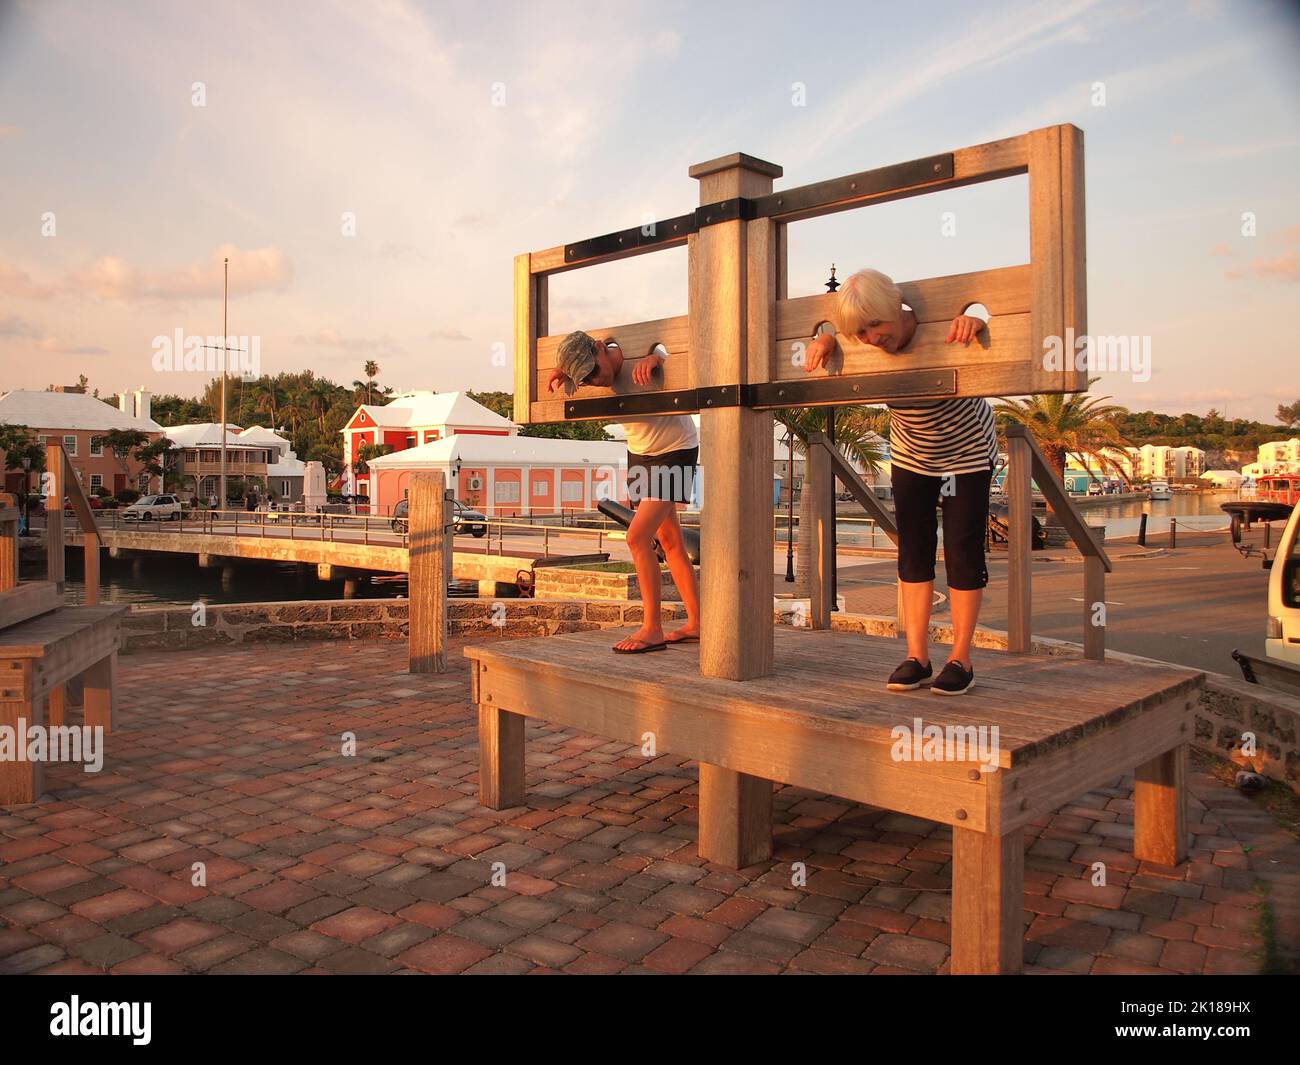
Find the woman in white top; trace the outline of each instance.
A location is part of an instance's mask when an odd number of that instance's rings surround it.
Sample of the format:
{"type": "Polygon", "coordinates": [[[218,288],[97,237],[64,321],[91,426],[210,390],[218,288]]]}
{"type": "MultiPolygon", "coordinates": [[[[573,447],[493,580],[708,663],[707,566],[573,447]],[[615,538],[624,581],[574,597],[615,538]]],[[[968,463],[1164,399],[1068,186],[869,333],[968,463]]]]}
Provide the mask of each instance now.
{"type": "MultiPolygon", "coordinates": [[[[612,647],[616,653],[635,654],[664,650],[671,643],[698,642],[700,630],[698,583],[683,538],[676,510],[692,501],[698,457],[698,435],[693,420],[687,415],[665,415],[623,420],[628,450],[628,497],[636,512],[627,532],[627,541],[636,569],[643,602],[643,623],[635,632],[612,647]],[[653,545],[657,538],[687,613],[686,624],[666,636],[662,627],[659,564],[653,545]]],[[[625,362],[622,350],[614,340],[598,341],[578,330],[566,336],[559,346],[556,365],[548,381],[548,391],[562,390],[571,395],[581,385],[612,387],[625,362]]],[[[634,365],[631,380],[640,387],[648,386],[667,353],[660,345],[634,365]]]]}

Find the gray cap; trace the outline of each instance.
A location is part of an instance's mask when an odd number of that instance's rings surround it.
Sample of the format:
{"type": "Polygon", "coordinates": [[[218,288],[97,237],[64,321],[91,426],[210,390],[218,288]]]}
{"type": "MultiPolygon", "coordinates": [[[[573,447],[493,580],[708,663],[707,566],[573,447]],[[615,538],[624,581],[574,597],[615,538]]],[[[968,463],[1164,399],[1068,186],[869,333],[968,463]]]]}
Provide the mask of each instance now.
{"type": "Polygon", "coordinates": [[[583,331],[573,331],[560,342],[557,353],[557,367],[566,377],[564,384],[567,395],[573,395],[579,385],[596,369],[596,341],[583,331]]]}

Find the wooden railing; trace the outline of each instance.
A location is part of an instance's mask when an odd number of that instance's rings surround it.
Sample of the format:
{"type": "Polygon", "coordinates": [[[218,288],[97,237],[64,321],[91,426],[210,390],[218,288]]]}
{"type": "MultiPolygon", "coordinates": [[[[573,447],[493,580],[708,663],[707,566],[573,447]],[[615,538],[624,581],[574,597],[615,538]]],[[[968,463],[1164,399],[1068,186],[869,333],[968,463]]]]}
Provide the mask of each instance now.
{"type": "Polygon", "coordinates": [[[0,592],[9,591],[17,586],[19,554],[18,549],[18,531],[20,514],[15,497],[9,494],[0,493],[0,592]]]}
{"type": "Polygon", "coordinates": [[[1104,596],[1105,574],[1113,569],[1106,552],[1066,492],[1062,483],[1025,427],[1013,424],[1006,429],[1009,463],[1005,486],[1008,503],[1008,651],[1028,653],[1032,640],[1032,597],[1031,586],[1032,544],[1032,487],[1035,482],[1049,506],[1083,556],[1084,595],[1083,600],[1084,654],[1087,659],[1104,659],[1106,610],[1104,596]]]}
{"type": "Polygon", "coordinates": [[[63,529],[64,505],[63,501],[66,496],[83,534],[84,568],[84,606],[98,605],[101,538],[90,505],[68,457],[61,443],[47,443],[45,468],[50,477],[46,519],[47,578],[63,592],[65,580],[64,537],[63,529]]]}

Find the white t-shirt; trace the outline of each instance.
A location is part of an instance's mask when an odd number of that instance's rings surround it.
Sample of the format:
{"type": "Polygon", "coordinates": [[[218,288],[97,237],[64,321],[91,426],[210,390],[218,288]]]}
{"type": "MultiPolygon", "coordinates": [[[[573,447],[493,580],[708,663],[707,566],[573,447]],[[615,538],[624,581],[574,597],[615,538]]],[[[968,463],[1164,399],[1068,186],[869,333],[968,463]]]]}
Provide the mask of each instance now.
{"type": "MultiPolygon", "coordinates": [[[[620,423],[625,433],[628,450],[632,454],[654,456],[673,451],[699,447],[698,433],[693,419],[687,415],[665,415],[640,418],[623,419],[620,423]]],[[[661,345],[656,345],[655,352],[665,359],[669,352],[661,345]]]]}

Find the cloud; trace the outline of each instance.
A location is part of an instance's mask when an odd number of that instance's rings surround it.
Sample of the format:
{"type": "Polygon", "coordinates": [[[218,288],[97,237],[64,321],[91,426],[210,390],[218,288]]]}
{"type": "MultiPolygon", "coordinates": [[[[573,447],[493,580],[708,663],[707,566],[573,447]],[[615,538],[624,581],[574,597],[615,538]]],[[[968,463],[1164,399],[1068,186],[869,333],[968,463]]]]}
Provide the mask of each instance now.
{"type": "Polygon", "coordinates": [[[273,247],[244,250],[232,245],[221,245],[213,250],[206,261],[171,270],[153,271],[142,269],[117,256],[103,255],[88,266],[72,272],[63,285],[64,291],[86,293],[105,300],[133,301],[151,299],[180,300],[222,296],[224,259],[230,258],[230,294],[236,296],[262,291],[285,291],[293,279],[293,269],[287,254],[273,247]]]}
{"type": "Polygon", "coordinates": [[[389,355],[399,354],[404,350],[393,338],[387,335],[380,338],[346,337],[337,328],[324,327],[309,335],[300,334],[293,338],[293,343],[301,346],[333,348],[350,352],[362,352],[370,354],[389,355]]]}
{"type": "Polygon", "coordinates": [[[104,355],[109,354],[108,349],[102,347],[90,345],[81,346],[65,344],[56,337],[52,336],[46,336],[41,338],[37,345],[38,349],[43,352],[57,354],[82,355],[104,355]]]}
{"type": "Polygon", "coordinates": [[[12,136],[16,136],[22,132],[21,128],[17,126],[0,126],[0,139],[12,136]]]}
{"type": "Polygon", "coordinates": [[[434,340],[442,340],[458,342],[467,342],[473,339],[459,329],[443,327],[432,331],[428,334],[428,338],[434,340]]]}
{"type": "Polygon", "coordinates": [[[0,319],[0,338],[9,338],[13,337],[26,338],[33,338],[39,336],[40,331],[30,323],[12,314],[0,319]]]}
{"type": "Polygon", "coordinates": [[[14,266],[0,262],[0,295],[6,295],[29,300],[47,300],[57,293],[56,286],[36,282],[24,271],[14,266]]]}

